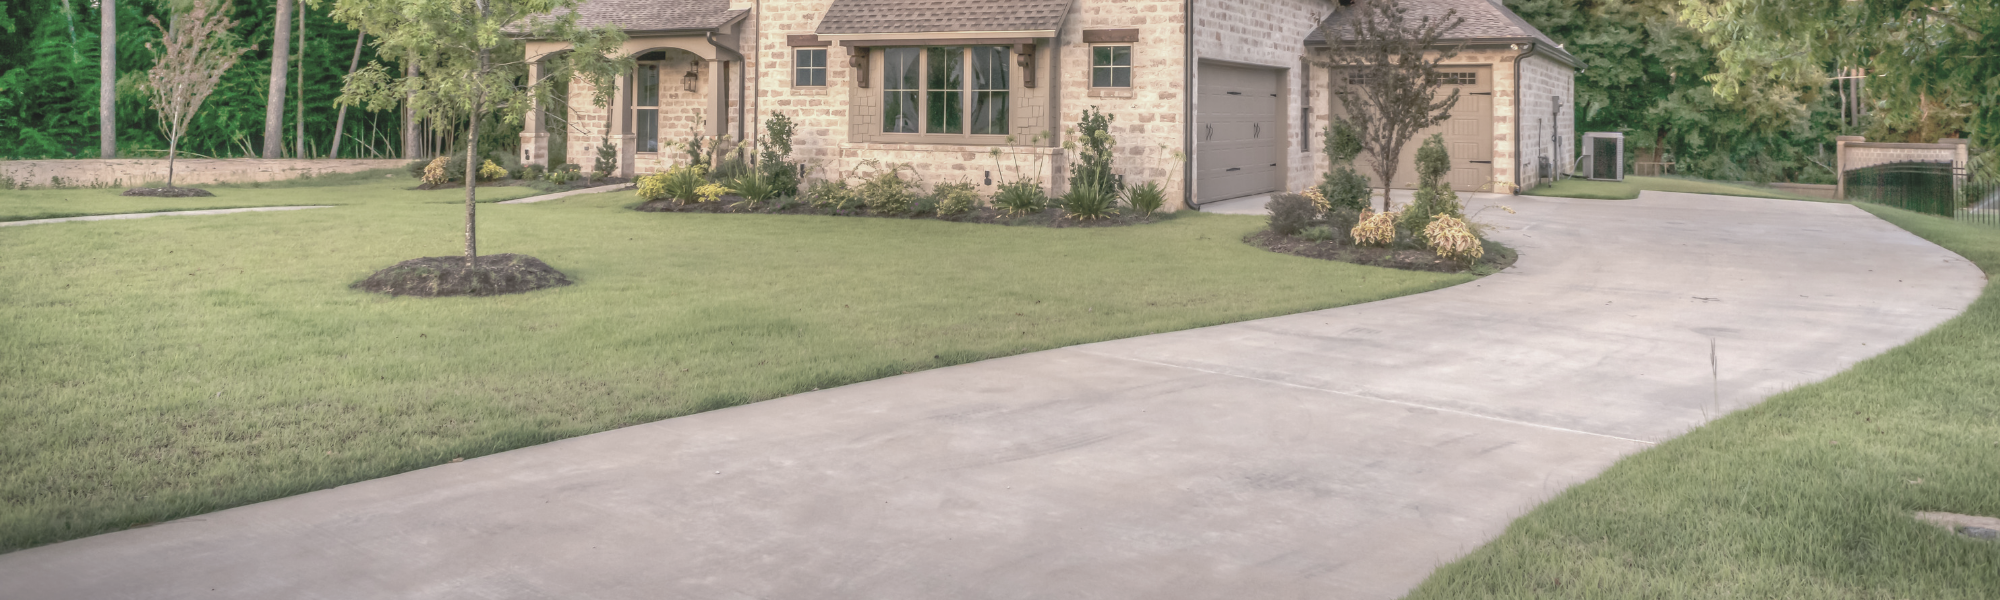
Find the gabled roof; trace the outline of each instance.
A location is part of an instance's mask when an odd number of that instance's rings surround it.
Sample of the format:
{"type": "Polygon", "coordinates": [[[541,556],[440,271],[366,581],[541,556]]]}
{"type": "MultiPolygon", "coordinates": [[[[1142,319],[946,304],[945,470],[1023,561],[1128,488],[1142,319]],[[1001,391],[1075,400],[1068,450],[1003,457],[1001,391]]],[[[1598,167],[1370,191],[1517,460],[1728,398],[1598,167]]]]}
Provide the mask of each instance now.
{"type": "MultiPolygon", "coordinates": [[[[1455,10],[1454,18],[1463,18],[1464,22],[1445,35],[1444,41],[1461,42],[1537,42],[1560,60],[1576,65],[1578,61],[1555,42],[1496,0],[1401,0],[1400,5],[1404,8],[1407,22],[1413,25],[1425,17],[1441,19],[1447,11],[1455,10]]],[[[1341,36],[1348,35],[1351,20],[1361,11],[1352,7],[1341,7],[1333,12],[1323,23],[1341,36]]],[[[1315,28],[1306,39],[1307,45],[1324,45],[1323,28],[1315,28]]]]}
{"type": "Polygon", "coordinates": [[[710,30],[720,27],[746,14],[748,10],[729,10],[729,0],[584,0],[576,9],[579,26],[589,29],[611,24],[627,32],[710,30]]]}
{"type": "Polygon", "coordinates": [[[816,33],[822,35],[842,35],[896,33],[935,33],[1049,31],[1059,29],[1071,4],[1070,0],[834,0],[817,27],[816,33]]]}

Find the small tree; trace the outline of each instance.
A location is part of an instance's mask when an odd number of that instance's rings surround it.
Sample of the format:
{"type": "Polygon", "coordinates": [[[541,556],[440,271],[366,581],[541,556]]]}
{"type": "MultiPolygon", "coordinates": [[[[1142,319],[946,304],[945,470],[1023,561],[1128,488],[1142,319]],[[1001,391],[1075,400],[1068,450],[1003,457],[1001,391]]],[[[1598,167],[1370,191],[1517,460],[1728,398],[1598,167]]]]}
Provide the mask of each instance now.
{"type": "Polygon", "coordinates": [[[157,61],[148,73],[145,90],[160,119],[162,127],[169,140],[167,187],[172,188],[179,140],[185,133],[193,117],[216,87],[221,77],[249,48],[230,48],[230,31],[237,23],[224,17],[233,10],[226,1],[219,9],[210,6],[208,0],[194,0],[190,9],[172,17],[173,27],[164,26],[157,17],[147,17],[163,35],[157,47],[149,41],[147,48],[156,52],[157,61]]]}
{"type": "MultiPolygon", "coordinates": [[[[437,121],[466,120],[468,149],[476,148],[481,121],[496,112],[508,123],[521,123],[533,98],[548,104],[554,82],[577,78],[594,86],[597,106],[609,106],[616,75],[633,70],[631,58],[611,58],[626,36],[613,26],[587,30],[577,25],[576,7],[581,0],[337,0],[332,16],[358,29],[375,34],[380,56],[410,56],[415,70],[398,74],[377,62],[349,76],[339,102],[350,104],[365,103],[377,110],[390,108],[407,99],[417,117],[437,121]],[[525,56],[524,38],[567,42],[571,50],[543,60],[543,74],[538,80],[527,77],[530,60],[542,58],[525,56]]],[[[465,160],[465,191],[464,252],[468,269],[476,268],[476,188],[479,159],[465,160]]]]}
{"type": "Polygon", "coordinates": [[[1336,119],[1325,129],[1324,150],[1329,160],[1329,170],[1324,174],[1319,190],[1331,207],[1345,208],[1357,211],[1367,208],[1370,188],[1367,178],[1354,169],[1353,162],[1362,151],[1362,143],[1352,125],[1343,120],[1336,119]]]}
{"type": "Polygon", "coordinates": [[[1356,0],[1343,28],[1324,20],[1319,26],[1332,51],[1330,61],[1322,61],[1336,70],[1330,85],[1346,114],[1335,116],[1351,125],[1370,157],[1371,166],[1382,186],[1385,212],[1389,210],[1389,190],[1405,144],[1420,131],[1446,121],[1459,98],[1456,89],[1441,98],[1437,95],[1444,83],[1439,74],[1439,65],[1457,55],[1462,46],[1442,47],[1439,41],[1465,21],[1454,9],[1437,18],[1426,16],[1411,23],[1397,0],[1356,0]]]}

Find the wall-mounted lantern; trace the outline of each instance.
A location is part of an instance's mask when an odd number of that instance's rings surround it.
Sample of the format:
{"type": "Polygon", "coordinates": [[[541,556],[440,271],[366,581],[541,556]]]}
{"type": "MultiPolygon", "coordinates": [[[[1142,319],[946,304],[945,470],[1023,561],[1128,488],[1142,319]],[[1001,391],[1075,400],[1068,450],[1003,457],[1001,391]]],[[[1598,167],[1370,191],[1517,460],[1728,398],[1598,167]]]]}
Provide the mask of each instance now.
{"type": "Polygon", "coordinates": [[[690,61],[690,68],[684,76],[682,80],[685,92],[696,92],[698,87],[699,77],[699,61],[690,61]]]}

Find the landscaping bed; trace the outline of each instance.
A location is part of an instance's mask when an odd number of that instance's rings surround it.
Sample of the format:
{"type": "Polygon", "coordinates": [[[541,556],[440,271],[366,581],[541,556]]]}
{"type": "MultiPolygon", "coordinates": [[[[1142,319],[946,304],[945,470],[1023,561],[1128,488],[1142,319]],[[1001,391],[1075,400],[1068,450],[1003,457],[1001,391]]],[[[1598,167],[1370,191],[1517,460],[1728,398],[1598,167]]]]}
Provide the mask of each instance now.
{"type": "Polygon", "coordinates": [[[1315,241],[1298,236],[1282,235],[1265,228],[1244,238],[1247,243],[1269,251],[1311,258],[1398,269],[1447,273],[1472,272],[1482,274],[1500,271],[1512,265],[1518,258],[1518,254],[1509,247],[1484,239],[1485,253],[1471,265],[1443,258],[1433,251],[1415,247],[1379,247],[1361,246],[1335,239],[1315,241]]]}
{"type": "Polygon", "coordinates": [[[1172,213],[1139,214],[1121,213],[1099,218],[1081,219],[1056,208],[1025,214],[1014,214],[984,205],[956,215],[939,215],[934,212],[907,212],[896,214],[884,214],[862,209],[824,208],[786,198],[752,207],[745,204],[741,196],[725,195],[716,201],[680,203],[669,199],[647,201],[632,207],[639,212],[660,212],[731,214],[773,214],[818,215],[908,219],[933,219],[953,222],[991,224],[1015,226],[1038,226],[1059,228],[1128,226],[1155,222],[1172,218],[1172,213]]]}

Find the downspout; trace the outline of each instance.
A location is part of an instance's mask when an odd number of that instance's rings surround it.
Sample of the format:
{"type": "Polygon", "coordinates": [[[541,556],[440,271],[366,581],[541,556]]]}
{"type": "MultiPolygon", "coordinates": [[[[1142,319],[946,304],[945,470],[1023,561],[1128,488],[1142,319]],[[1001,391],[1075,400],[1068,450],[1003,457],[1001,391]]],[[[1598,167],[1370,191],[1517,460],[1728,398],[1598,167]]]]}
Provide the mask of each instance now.
{"type": "MultiPolygon", "coordinates": [[[[747,65],[747,61],[744,56],[734,48],[724,44],[717,39],[716,32],[709,31],[705,33],[705,40],[717,50],[717,54],[724,59],[726,69],[726,61],[731,60],[747,65]]],[[[736,120],[739,133],[738,137],[741,142],[743,128],[742,119],[744,105],[748,103],[741,98],[742,86],[742,74],[743,68],[738,68],[738,112],[736,120]]],[[[727,84],[725,79],[721,84],[727,94],[727,84]]],[[[727,111],[726,105],[721,109],[727,111]]],[[[734,39],[738,36],[730,36],[734,39]]],[[[722,116],[727,117],[726,112],[722,116]]]]}
{"type": "Polygon", "coordinates": [[[1195,90],[1197,70],[1195,63],[1195,0],[1184,0],[1183,112],[1183,151],[1185,158],[1183,162],[1183,201],[1185,206],[1196,211],[1201,210],[1195,200],[1196,145],[1195,138],[1195,90]]]}
{"type": "MultiPolygon", "coordinates": [[[[755,76],[750,78],[750,84],[752,88],[752,118],[760,124],[762,120],[761,111],[761,61],[764,54],[762,47],[761,27],[762,21],[761,0],[756,0],[753,6],[753,17],[756,21],[753,30],[753,55],[758,57],[755,76]]],[[[760,148],[761,136],[753,136],[751,143],[751,150],[753,165],[760,148]]],[[[746,70],[749,68],[746,60],[746,70]]]]}
{"type": "Polygon", "coordinates": [[[1526,50],[1515,56],[1513,68],[1513,98],[1512,107],[1513,113],[1510,117],[1513,129],[1513,142],[1514,150],[1511,156],[1513,178],[1511,195],[1520,195],[1523,166],[1522,165],[1521,119],[1523,99],[1521,88],[1521,64],[1524,59],[1536,53],[1539,49],[1537,42],[1526,42],[1526,50]]]}

